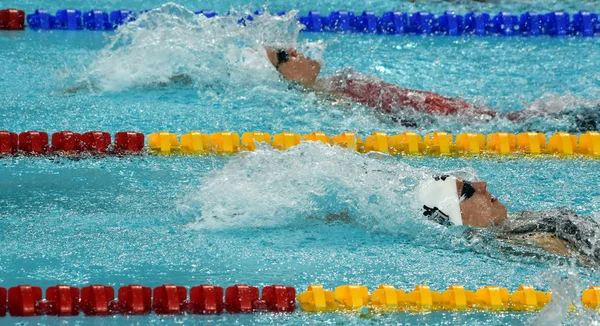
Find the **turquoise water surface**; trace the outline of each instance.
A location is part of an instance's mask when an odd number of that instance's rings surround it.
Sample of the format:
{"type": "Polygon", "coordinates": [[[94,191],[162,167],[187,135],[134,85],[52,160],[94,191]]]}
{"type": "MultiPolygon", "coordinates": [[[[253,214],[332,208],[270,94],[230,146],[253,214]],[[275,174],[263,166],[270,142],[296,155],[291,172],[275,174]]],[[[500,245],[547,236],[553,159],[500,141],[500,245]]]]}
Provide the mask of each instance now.
{"type": "MultiPolygon", "coordinates": [[[[438,292],[457,282],[474,289],[488,285],[500,285],[514,291],[523,283],[574,299],[589,285],[600,283],[597,267],[584,267],[568,259],[541,254],[538,258],[504,252],[498,244],[469,240],[462,228],[447,229],[422,219],[412,200],[417,182],[436,172],[462,170],[489,182],[489,188],[512,212],[566,207],[600,220],[600,164],[597,160],[436,158],[405,158],[359,154],[319,144],[306,143],[284,152],[266,148],[232,157],[8,158],[0,159],[0,287],[27,283],[45,287],[62,283],[81,287],[95,282],[117,287],[135,282],[154,287],[168,282],[188,287],[207,282],[225,287],[241,282],[258,286],[282,283],[302,291],[310,284],[319,283],[329,288],[355,282],[373,289],[384,282],[409,291],[417,284],[428,284],[438,292]],[[350,222],[325,222],[327,213],[349,212],[350,222]]],[[[93,2],[71,1],[61,2],[8,4],[22,9],[75,7],[79,9],[159,8],[136,22],[112,32],[25,31],[0,33],[0,128],[15,131],[138,131],[148,134],[162,129],[179,134],[194,130],[210,133],[222,130],[308,133],[319,130],[332,135],[345,131],[399,133],[407,129],[369,109],[346,102],[333,102],[287,87],[259,49],[268,44],[294,45],[324,63],[324,74],[348,68],[408,87],[463,98],[504,112],[525,109],[556,111],[595,107],[600,97],[599,39],[537,37],[533,38],[382,36],[299,33],[293,17],[262,17],[243,29],[228,18],[208,20],[190,14],[187,9],[229,10],[230,5],[219,2],[169,4],[132,0],[93,2]],[[178,72],[192,77],[192,85],[157,86],[178,72]],[[73,95],[63,91],[76,84],[85,89],[73,95]]],[[[447,313],[375,315],[367,320],[356,314],[277,314],[157,317],[65,318],[3,318],[0,323],[27,323],[166,324],[336,323],[525,324],[535,322],[590,323],[598,314],[579,313],[563,314],[555,307],[538,314],[447,313]]],[[[477,3],[423,2],[394,4],[387,1],[316,2],[269,2],[274,11],[293,8],[329,11],[343,6],[355,10],[430,10],[437,13],[446,9],[500,11],[600,9],[596,2],[527,3],[507,2],[477,3]]],[[[537,120],[525,125],[499,119],[488,122],[474,122],[467,119],[424,117],[416,131],[482,132],[536,130],[552,133],[563,129],[568,120],[537,120]]],[[[230,4],[239,10],[249,5],[238,0],[230,4]]]]}

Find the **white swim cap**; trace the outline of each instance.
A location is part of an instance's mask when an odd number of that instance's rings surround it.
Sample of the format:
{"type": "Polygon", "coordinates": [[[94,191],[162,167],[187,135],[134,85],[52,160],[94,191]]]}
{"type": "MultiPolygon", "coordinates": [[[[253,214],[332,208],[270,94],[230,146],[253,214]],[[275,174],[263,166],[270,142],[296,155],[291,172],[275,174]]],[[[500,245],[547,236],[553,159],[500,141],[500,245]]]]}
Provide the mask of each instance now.
{"type": "Polygon", "coordinates": [[[420,184],[417,190],[417,200],[425,211],[424,214],[442,224],[463,225],[460,207],[460,200],[458,194],[456,183],[457,178],[453,176],[444,175],[446,176],[438,176],[430,180],[428,180],[420,184]]]}

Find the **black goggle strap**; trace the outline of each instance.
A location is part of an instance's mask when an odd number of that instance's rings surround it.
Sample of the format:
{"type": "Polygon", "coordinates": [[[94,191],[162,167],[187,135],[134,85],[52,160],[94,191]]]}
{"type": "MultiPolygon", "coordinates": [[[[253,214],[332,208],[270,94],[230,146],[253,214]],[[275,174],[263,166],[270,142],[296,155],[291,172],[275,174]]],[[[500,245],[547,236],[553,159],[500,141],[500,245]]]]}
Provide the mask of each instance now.
{"type": "Polygon", "coordinates": [[[427,217],[429,219],[439,224],[446,226],[452,226],[453,224],[449,221],[449,216],[444,213],[436,207],[431,208],[425,205],[423,205],[423,209],[424,209],[423,215],[427,217]]]}
{"type": "Polygon", "coordinates": [[[281,50],[277,50],[276,54],[277,58],[277,63],[275,66],[276,69],[278,69],[281,64],[287,62],[289,59],[289,53],[288,55],[287,51],[283,50],[279,49],[281,50]]]}

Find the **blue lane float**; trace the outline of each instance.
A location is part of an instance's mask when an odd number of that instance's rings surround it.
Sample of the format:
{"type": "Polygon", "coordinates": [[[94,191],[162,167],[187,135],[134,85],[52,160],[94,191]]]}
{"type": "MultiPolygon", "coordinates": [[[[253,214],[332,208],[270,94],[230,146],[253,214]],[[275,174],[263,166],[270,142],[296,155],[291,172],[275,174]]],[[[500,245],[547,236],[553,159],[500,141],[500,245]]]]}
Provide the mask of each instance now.
{"type": "Polygon", "coordinates": [[[492,34],[496,34],[506,36],[511,36],[519,34],[518,26],[519,28],[518,20],[517,16],[511,14],[507,12],[502,12],[493,17],[493,25],[492,34]]]}
{"type": "Polygon", "coordinates": [[[594,13],[584,12],[577,12],[573,17],[572,26],[574,34],[588,37],[600,32],[600,27],[598,24],[598,15],[594,13]]]}
{"type": "Polygon", "coordinates": [[[325,31],[340,32],[353,32],[352,20],[354,19],[354,13],[346,11],[336,11],[331,13],[328,17],[323,17],[322,20],[325,31]]]}
{"type": "Polygon", "coordinates": [[[461,35],[464,30],[464,21],[462,16],[458,15],[454,12],[450,11],[446,11],[446,12],[437,18],[437,22],[438,32],[443,35],[456,36],[461,35]]]}
{"type": "Polygon", "coordinates": [[[554,12],[546,14],[542,18],[543,22],[544,30],[547,35],[556,36],[565,36],[569,34],[570,21],[569,14],[565,12],[554,12]]]}
{"type": "Polygon", "coordinates": [[[194,13],[198,15],[200,15],[201,14],[208,18],[211,18],[217,16],[217,12],[216,11],[208,10],[201,10],[194,13]]]}
{"type": "Polygon", "coordinates": [[[91,10],[93,11],[86,12],[83,17],[84,27],[89,30],[112,30],[113,24],[109,20],[109,15],[103,11],[97,10],[91,10]]]}
{"type": "Polygon", "coordinates": [[[113,26],[113,27],[127,23],[127,22],[135,20],[135,12],[134,12],[130,10],[122,9],[124,10],[120,10],[112,11],[110,14],[110,20],[113,26]]]}
{"type": "Polygon", "coordinates": [[[299,17],[299,22],[304,25],[305,25],[305,31],[314,32],[319,32],[323,31],[323,17],[321,17],[321,15],[319,11],[309,11],[308,15],[299,17]]]}
{"type": "Polygon", "coordinates": [[[538,36],[542,34],[542,16],[537,13],[527,12],[522,14],[520,18],[520,22],[519,27],[520,30],[523,35],[532,36],[538,36]]]}
{"type": "Polygon", "coordinates": [[[356,16],[354,26],[356,32],[373,34],[378,32],[378,27],[379,25],[377,16],[371,11],[364,11],[361,16],[356,16]]]}
{"type": "MultiPolygon", "coordinates": [[[[360,15],[350,11],[340,10],[324,15],[318,11],[310,11],[304,16],[297,16],[298,21],[305,26],[304,32],[324,32],[347,33],[439,35],[457,36],[464,35],[487,36],[566,36],[570,35],[588,37],[600,35],[600,22],[596,13],[580,11],[572,15],[566,12],[551,12],[547,13],[527,12],[517,15],[507,12],[500,12],[492,15],[484,12],[469,12],[464,15],[460,15],[453,11],[446,11],[438,17],[429,12],[420,12],[410,13],[394,11],[384,12],[380,17],[371,11],[363,11],[360,15]]],[[[62,9],[52,15],[43,9],[37,9],[34,13],[27,15],[28,28],[44,30],[94,30],[103,31],[112,30],[123,24],[136,19],[138,15],[148,11],[115,10],[109,13],[100,10],[82,11],[74,9],[62,9]]],[[[238,20],[241,25],[253,20],[257,16],[265,14],[265,11],[259,10],[238,20]]],[[[217,11],[201,10],[194,13],[210,18],[218,16],[217,11]]],[[[287,11],[281,11],[276,15],[284,15],[287,11]]]]}
{"type": "Polygon", "coordinates": [[[64,30],[79,30],[83,29],[82,20],[82,13],[80,10],[68,9],[58,10],[56,14],[55,21],[55,29],[64,30]]]}
{"type": "Polygon", "coordinates": [[[436,26],[434,25],[435,17],[432,13],[426,12],[417,12],[410,15],[409,22],[409,29],[411,33],[424,35],[428,35],[433,34],[436,30],[436,26]]]}
{"type": "Polygon", "coordinates": [[[465,15],[465,25],[464,32],[468,34],[479,36],[484,36],[488,33],[486,32],[491,29],[491,21],[489,13],[480,13],[470,12],[465,15]]]}
{"type": "Polygon", "coordinates": [[[27,15],[27,23],[30,28],[35,29],[50,30],[54,28],[55,22],[55,16],[49,14],[46,10],[42,9],[38,9],[32,14],[27,15]]]}
{"type": "Polygon", "coordinates": [[[408,14],[404,12],[386,12],[380,17],[378,25],[380,33],[387,34],[404,34],[408,33],[408,14]]]}

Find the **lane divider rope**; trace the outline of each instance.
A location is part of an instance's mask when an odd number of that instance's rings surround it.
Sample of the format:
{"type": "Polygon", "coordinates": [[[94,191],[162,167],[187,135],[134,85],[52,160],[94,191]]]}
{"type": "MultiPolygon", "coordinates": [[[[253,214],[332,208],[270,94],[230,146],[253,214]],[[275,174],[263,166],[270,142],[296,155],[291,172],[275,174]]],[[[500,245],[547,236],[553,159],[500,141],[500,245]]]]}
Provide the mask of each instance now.
{"type": "MultiPolygon", "coordinates": [[[[153,312],[158,315],[189,314],[205,314],[271,312],[294,312],[298,301],[302,311],[310,312],[360,311],[365,308],[373,312],[425,312],[438,310],[455,311],[482,310],[492,312],[521,311],[537,311],[545,307],[552,299],[552,293],[535,290],[532,286],[522,285],[511,294],[508,289],[496,286],[488,286],[472,291],[459,284],[450,285],[447,290],[440,292],[432,291],[428,285],[418,285],[411,291],[399,290],[388,284],[382,284],[370,294],[367,287],[353,284],[337,286],[334,291],[328,290],[317,284],[311,285],[302,293],[296,296],[296,288],[283,285],[270,285],[262,288],[262,295],[257,287],[244,284],[237,284],[227,288],[206,284],[191,287],[188,294],[187,287],[167,284],[153,288],[137,284],[119,287],[116,298],[113,286],[95,284],[79,288],[63,284],[46,288],[46,296],[42,300],[42,290],[40,286],[18,285],[8,289],[0,287],[0,317],[9,315],[23,317],[44,315],[59,316],[77,316],[82,311],[86,316],[129,315],[144,315],[153,312]]],[[[581,302],[586,309],[600,310],[600,286],[591,286],[581,294],[581,302]]],[[[576,307],[571,303],[571,311],[576,307]]]]}
{"type": "MultiPolygon", "coordinates": [[[[373,11],[364,11],[359,15],[351,11],[334,11],[324,16],[318,11],[309,11],[307,15],[297,17],[298,21],[305,26],[304,31],[311,32],[335,32],[348,33],[389,34],[445,35],[456,36],[463,35],[536,36],[563,36],[574,35],[588,37],[600,35],[600,22],[596,13],[581,11],[571,15],[567,12],[562,11],[545,13],[527,12],[517,15],[507,12],[493,14],[482,12],[469,12],[464,15],[458,14],[454,11],[446,11],[437,17],[431,12],[417,12],[411,13],[395,11],[384,12],[381,16],[376,16],[373,11]]],[[[40,30],[92,30],[103,31],[114,30],[120,25],[136,19],[141,14],[148,11],[116,10],[109,13],[99,10],[82,11],[75,9],[60,9],[53,15],[43,9],[37,9],[34,13],[25,15],[25,11],[11,8],[0,10],[0,30],[24,30],[26,20],[29,28],[40,30]]],[[[245,24],[266,12],[257,9],[251,14],[238,19],[238,23],[245,24]]],[[[194,13],[210,18],[217,16],[217,12],[210,10],[202,10],[194,13]]],[[[276,14],[281,16],[287,12],[283,11],[276,14]]]]}
{"type": "MultiPolygon", "coordinates": [[[[465,289],[463,285],[453,285],[441,292],[432,291],[428,285],[416,285],[413,291],[404,291],[384,283],[370,293],[367,287],[351,284],[338,286],[332,292],[316,284],[308,286],[306,291],[296,296],[296,288],[283,285],[264,286],[260,292],[258,287],[240,284],[228,287],[224,291],[222,287],[206,284],[190,287],[189,295],[186,287],[167,283],[152,289],[147,286],[133,284],[119,287],[116,298],[113,286],[95,284],[79,288],[63,284],[47,287],[43,299],[41,286],[19,285],[7,289],[0,287],[0,318],[7,315],[23,317],[44,315],[63,316],[76,316],[83,312],[85,316],[130,315],[144,315],[154,313],[159,315],[190,314],[250,313],[259,312],[294,312],[298,302],[302,311],[309,312],[363,311],[366,307],[370,312],[426,312],[439,310],[452,311],[464,311],[481,310],[490,312],[523,311],[534,312],[544,308],[552,299],[552,293],[535,290],[532,286],[522,285],[511,294],[506,288],[495,286],[486,286],[473,291],[465,289]]],[[[581,302],[586,309],[600,310],[600,286],[591,286],[581,294],[581,302]]],[[[575,310],[575,306],[571,302],[570,309],[575,310]]]]}
{"type": "Polygon", "coordinates": [[[415,132],[405,132],[391,136],[383,132],[375,132],[363,139],[353,132],[343,132],[339,135],[330,136],[319,131],[303,135],[290,132],[284,132],[273,135],[263,132],[247,132],[240,135],[235,132],[218,132],[207,134],[195,131],[184,134],[179,138],[176,134],[165,131],[151,133],[147,137],[138,132],[128,131],[115,133],[113,144],[110,133],[101,131],[93,131],[82,133],[67,131],[54,132],[49,138],[48,133],[39,131],[26,131],[19,134],[8,131],[0,131],[0,156],[23,155],[53,155],[78,156],[91,155],[141,155],[145,154],[162,155],[231,155],[244,151],[254,151],[259,143],[266,143],[277,149],[286,150],[298,145],[303,141],[314,141],[345,148],[362,153],[377,152],[393,155],[463,156],[524,155],[541,158],[553,157],[560,158],[576,158],[581,157],[600,158],[600,132],[590,131],[578,136],[564,132],[558,132],[548,137],[544,133],[532,132],[514,133],[498,132],[485,135],[478,133],[462,133],[455,136],[445,132],[433,132],[422,137],[415,132]]]}

